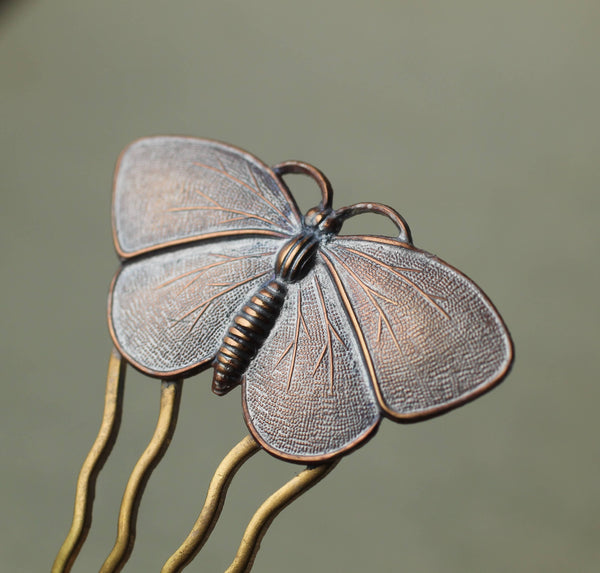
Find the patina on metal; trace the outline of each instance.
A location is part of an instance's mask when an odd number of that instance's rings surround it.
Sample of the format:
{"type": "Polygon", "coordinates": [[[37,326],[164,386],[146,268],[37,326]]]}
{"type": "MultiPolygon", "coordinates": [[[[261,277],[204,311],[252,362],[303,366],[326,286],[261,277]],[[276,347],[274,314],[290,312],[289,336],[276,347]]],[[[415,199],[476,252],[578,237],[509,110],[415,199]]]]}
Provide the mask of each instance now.
{"type": "Polygon", "coordinates": [[[124,386],[123,358],[139,370],[162,380],[161,409],[155,435],[132,473],[123,498],[117,540],[101,571],[120,571],[133,549],[136,516],[145,484],[166,449],[174,432],[183,379],[213,365],[213,391],[220,396],[241,384],[244,418],[251,433],[222,462],[212,480],[203,510],[184,543],[165,564],[163,572],[181,571],[202,547],[218,519],[230,481],[241,465],[261,447],[276,457],[310,466],[263,503],[250,523],[230,572],[250,571],[263,534],[278,512],[331,471],[340,458],[373,437],[383,417],[399,422],[414,422],[444,413],[488,391],[505,377],[512,363],[513,347],[507,328],[489,299],[468,277],[435,256],[415,247],[407,221],[390,206],[365,202],[334,210],[332,185],[321,171],[305,162],[289,161],[271,168],[247,152],[216,141],[182,137],[152,137],[135,141],[122,153],[115,174],[113,197],[113,236],[122,264],[110,288],[108,315],[110,331],[116,347],[109,370],[105,416],[101,430],[80,474],[72,529],[55,562],[53,573],[69,571],[91,524],[91,505],[96,476],[116,439],[124,386]],[[397,237],[340,235],[345,220],[364,213],[376,213],[392,220],[398,231],[397,237]],[[321,201],[303,216],[282,177],[290,173],[310,176],[321,190],[321,201]]]}
{"type": "Polygon", "coordinates": [[[156,137],[135,141],[122,155],[116,175],[114,193],[114,233],[117,250],[125,260],[112,285],[108,319],[115,344],[130,363],[150,375],[162,378],[186,376],[214,365],[213,391],[222,395],[241,382],[246,423],[255,439],[274,456],[301,463],[319,463],[351,451],[373,435],[383,416],[405,423],[443,413],[489,390],[506,375],[512,360],[512,345],[506,326],[489,300],[469,278],[436,257],[413,246],[408,223],[389,206],[364,202],[334,211],[332,185],[318,169],[301,162],[286,162],[272,169],[242,150],[213,141],[176,137],[156,137]],[[398,229],[398,237],[338,235],[345,220],[363,213],[377,213],[390,219],[398,229]],[[321,190],[321,202],[303,217],[281,175],[298,172],[313,177],[321,190]]]}

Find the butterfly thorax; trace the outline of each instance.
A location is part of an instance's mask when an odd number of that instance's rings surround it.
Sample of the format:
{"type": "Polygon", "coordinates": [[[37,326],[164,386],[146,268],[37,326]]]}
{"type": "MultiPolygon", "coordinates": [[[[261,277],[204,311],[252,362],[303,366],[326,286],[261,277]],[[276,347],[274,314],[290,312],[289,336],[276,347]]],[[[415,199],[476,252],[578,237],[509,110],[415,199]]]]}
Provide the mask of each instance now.
{"type": "Polygon", "coordinates": [[[302,233],[294,237],[287,242],[277,255],[275,265],[275,270],[276,276],[282,279],[286,282],[295,282],[303,278],[312,267],[314,263],[314,259],[319,247],[320,240],[318,234],[310,229],[304,229],[302,233]]]}
{"type": "Polygon", "coordinates": [[[212,388],[216,394],[223,395],[240,383],[246,370],[271,331],[281,311],[287,291],[287,285],[303,278],[314,265],[315,258],[323,235],[317,227],[304,227],[301,233],[291,238],[279,251],[275,260],[274,277],[260,287],[236,315],[229,327],[213,363],[214,369],[212,388]]]}

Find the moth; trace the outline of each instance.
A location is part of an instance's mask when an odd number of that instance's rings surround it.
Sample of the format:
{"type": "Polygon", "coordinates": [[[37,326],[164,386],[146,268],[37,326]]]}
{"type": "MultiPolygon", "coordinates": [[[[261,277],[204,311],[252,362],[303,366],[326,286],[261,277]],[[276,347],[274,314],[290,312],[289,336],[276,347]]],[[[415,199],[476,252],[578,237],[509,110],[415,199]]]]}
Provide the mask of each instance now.
{"type": "Polygon", "coordinates": [[[488,391],[508,374],[513,356],[512,341],[504,322],[485,294],[466,276],[437,257],[414,247],[407,222],[390,206],[365,202],[333,210],[331,185],[323,173],[309,164],[293,161],[270,167],[243,150],[216,141],[182,137],[149,137],[134,142],[121,154],[115,174],[113,197],[113,239],[122,264],[111,285],[108,310],[109,328],[115,345],[128,362],[146,374],[163,379],[184,378],[213,365],[213,392],[222,395],[241,383],[244,418],[254,438],[272,455],[295,462],[318,463],[349,452],[373,436],[383,417],[399,422],[414,422],[446,412],[488,391]],[[399,236],[339,235],[345,220],[364,213],[377,213],[393,221],[399,236]],[[302,215],[282,176],[291,172],[312,176],[322,192],[321,203],[302,215]]]}

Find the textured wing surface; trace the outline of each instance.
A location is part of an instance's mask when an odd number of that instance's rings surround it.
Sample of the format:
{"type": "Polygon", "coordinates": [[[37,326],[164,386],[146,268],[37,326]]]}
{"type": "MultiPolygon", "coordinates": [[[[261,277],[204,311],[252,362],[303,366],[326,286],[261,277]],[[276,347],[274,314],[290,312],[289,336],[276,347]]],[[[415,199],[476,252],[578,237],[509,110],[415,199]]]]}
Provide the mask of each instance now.
{"type": "Polygon", "coordinates": [[[434,256],[394,240],[364,237],[358,238],[340,238],[328,243],[324,251],[338,277],[338,286],[347,298],[347,307],[354,321],[384,409],[393,418],[409,420],[433,415],[463,403],[490,388],[504,377],[512,362],[512,345],[508,332],[499,315],[482,291],[468,278],[434,256]]]}
{"type": "Polygon", "coordinates": [[[180,137],[152,137],[135,141],[123,152],[115,173],[113,204],[113,225],[116,248],[121,256],[127,257],[163,246],[193,241],[197,239],[240,234],[293,235],[300,228],[301,220],[293,199],[271,170],[256,158],[238,149],[214,141],[180,137]]]}
{"type": "Polygon", "coordinates": [[[223,335],[234,313],[242,306],[250,292],[254,291],[273,274],[274,257],[283,242],[279,239],[253,237],[209,242],[134,260],[123,265],[115,278],[109,302],[109,325],[115,343],[124,356],[138,368],[153,376],[172,376],[198,367],[207,366],[217,351],[223,335]]]}
{"type": "Polygon", "coordinates": [[[257,440],[270,452],[286,459],[306,462],[322,460],[354,447],[371,435],[380,421],[380,409],[348,318],[328,272],[322,263],[318,263],[314,270],[299,283],[289,285],[289,291],[281,313],[270,335],[247,371],[244,392],[246,421],[257,440]]]}

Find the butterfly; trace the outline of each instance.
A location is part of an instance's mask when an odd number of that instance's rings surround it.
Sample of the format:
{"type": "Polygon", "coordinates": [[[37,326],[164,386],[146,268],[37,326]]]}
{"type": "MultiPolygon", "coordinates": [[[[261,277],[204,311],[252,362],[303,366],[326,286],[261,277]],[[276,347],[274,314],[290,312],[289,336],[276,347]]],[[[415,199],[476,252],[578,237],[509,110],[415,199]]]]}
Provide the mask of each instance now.
{"type": "Polygon", "coordinates": [[[110,287],[108,315],[111,335],[120,353],[139,371],[163,379],[186,377],[214,366],[213,390],[220,395],[241,383],[244,418],[254,438],[272,455],[295,462],[318,463],[352,451],[374,435],[383,417],[400,422],[413,422],[441,414],[488,391],[505,377],[512,363],[513,347],[506,325],[488,298],[468,277],[435,256],[413,246],[408,224],[394,209],[377,203],[362,203],[333,210],[331,185],[322,172],[307,163],[286,162],[271,168],[247,152],[216,141],[184,137],[159,137],[142,138],[123,150],[115,172],[113,196],[113,231],[115,247],[123,262],[110,287]],[[345,220],[363,213],[377,213],[390,219],[398,229],[398,237],[371,235],[349,236],[339,234],[345,220]],[[303,216],[282,177],[292,172],[311,176],[321,189],[322,201],[303,216]]]}

